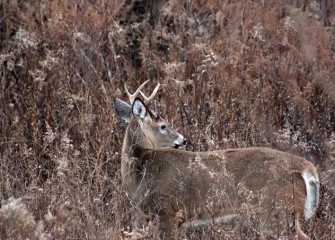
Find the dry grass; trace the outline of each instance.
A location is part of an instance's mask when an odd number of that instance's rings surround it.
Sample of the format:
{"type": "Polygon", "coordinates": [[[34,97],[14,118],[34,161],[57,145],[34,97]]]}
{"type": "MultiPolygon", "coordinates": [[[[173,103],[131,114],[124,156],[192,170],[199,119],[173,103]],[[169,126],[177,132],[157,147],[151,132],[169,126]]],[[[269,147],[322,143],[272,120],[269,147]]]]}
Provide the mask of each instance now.
{"type": "MultiPolygon", "coordinates": [[[[2,0],[0,10],[0,115],[0,239],[119,239],[125,231],[131,231],[132,207],[120,181],[120,153],[125,126],[117,120],[111,107],[112,97],[124,99],[123,82],[132,89],[147,79],[164,84],[155,105],[177,129],[189,138],[188,150],[202,150],[249,146],[267,146],[298,154],[310,160],[318,166],[323,183],[322,205],[315,218],[306,224],[307,233],[314,239],[330,239],[335,237],[335,192],[334,188],[335,170],[335,40],[334,16],[317,11],[317,1],[306,1],[306,7],[299,7],[289,4],[296,1],[230,1],[208,0],[183,1],[171,0],[167,2],[150,0],[123,1],[119,0],[81,1],[44,0],[40,1],[14,1],[2,0]]],[[[205,235],[210,238],[241,239],[262,237],[261,232],[251,232],[237,226],[218,229],[210,228],[205,235]]],[[[203,234],[195,231],[188,236],[194,239],[203,234]]],[[[150,230],[154,236],[154,222],[150,230]]]]}

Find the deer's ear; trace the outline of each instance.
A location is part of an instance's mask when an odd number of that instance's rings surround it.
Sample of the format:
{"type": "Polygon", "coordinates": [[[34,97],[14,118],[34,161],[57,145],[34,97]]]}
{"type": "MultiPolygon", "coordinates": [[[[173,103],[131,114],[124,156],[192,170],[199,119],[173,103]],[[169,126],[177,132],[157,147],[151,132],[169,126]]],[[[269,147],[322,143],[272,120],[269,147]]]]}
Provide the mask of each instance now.
{"type": "Polygon", "coordinates": [[[138,98],[136,98],[133,103],[132,108],[132,112],[134,116],[138,119],[139,119],[143,120],[148,114],[147,108],[143,102],[138,98]]]}
{"type": "Polygon", "coordinates": [[[115,98],[114,101],[114,107],[118,116],[124,121],[129,123],[132,116],[132,106],[127,103],[117,98],[115,98]]]}

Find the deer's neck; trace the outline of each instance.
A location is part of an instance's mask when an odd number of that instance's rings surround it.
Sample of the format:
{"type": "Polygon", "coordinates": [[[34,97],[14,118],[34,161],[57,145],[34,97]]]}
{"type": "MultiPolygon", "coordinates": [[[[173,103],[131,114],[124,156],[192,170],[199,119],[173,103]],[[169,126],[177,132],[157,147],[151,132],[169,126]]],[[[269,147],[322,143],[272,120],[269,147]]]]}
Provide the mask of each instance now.
{"type": "Polygon", "coordinates": [[[140,153],[143,149],[153,149],[154,147],[151,141],[146,137],[138,123],[134,118],[130,122],[126,131],[126,134],[124,140],[122,153],[123,157],[126,156],[129,158],[138,158],[140,153]]]}
{"type": "Polygon", "coordinates": [[[121,173],[123,181],[126,186],[131,192],[136,190],[136,176],[139,166],[142,163],[139,159],[142,152],[146,149],[152,149],[154,148],[152,144],[144,134],[138,123],[135,119],[132,119],[127,128],[125,136],[122,150],[121,173]]]}

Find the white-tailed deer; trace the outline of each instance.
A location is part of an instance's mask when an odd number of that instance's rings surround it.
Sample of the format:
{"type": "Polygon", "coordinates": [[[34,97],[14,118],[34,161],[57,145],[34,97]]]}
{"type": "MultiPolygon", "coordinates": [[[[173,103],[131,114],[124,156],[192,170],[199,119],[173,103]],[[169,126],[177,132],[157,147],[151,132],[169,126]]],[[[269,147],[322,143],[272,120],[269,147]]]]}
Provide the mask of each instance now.
{"type": "Polygon", "coordinates": [[[147,82],[144,82],[132,96],[126,88],[130,101],[130,105],[118,99],[113,102],[117,112],[125,121],[129,122],[123,143],[121,168],[122,180],[129,194],[141,213],[147,216],[159,215],[159,227],[162,238],[176,238],[181,223],[205,219],[214,219],[233,214],[237,214],[246,216],[256,214],[260,224],[264,224],[264,229],[276,229],[279,236],[282,223],[281,217],[293,216],[296,221],[291,221],[295,226],[298,239],[308,239],[301,229],[299,223],[299,219],[310,219],[318,207],[319,197],[319,179],[317,171],[312,163],[298,156],[272,149],[259,147],[243,148],[204,152],[191,152],[179,149],[186,144],[185,138],[175,130],[170,127],[168,123],[147,107],[157,92],[159,84],[155,89],[152,95],[148,98],[140,91],[147,82]],[[144,99],[144,103],[137,97],[140,93],[144,99]]]}

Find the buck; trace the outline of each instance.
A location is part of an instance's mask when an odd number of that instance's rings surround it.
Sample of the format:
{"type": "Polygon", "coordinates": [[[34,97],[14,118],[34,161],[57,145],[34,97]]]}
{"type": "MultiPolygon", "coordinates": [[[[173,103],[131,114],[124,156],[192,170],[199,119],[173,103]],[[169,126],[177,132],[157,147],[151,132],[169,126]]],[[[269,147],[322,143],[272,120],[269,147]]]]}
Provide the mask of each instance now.
{"type": "Polygon", "coordinates": [[[301,219],[309,220],[317,210],[319,199],[319,177],[315,166],[310,162],[300,157],[274,149],[259,147],[242,148],[203,152],[191,152],[183,149],[187,142],[182,135],[170,127],[168,123],[152,110],[149,107],[160,86],[156,87],[149,98],[141,91],[147,82],[145,82],[136,91],[131,95],[125,85],[125,89],[130,101],[130,105],[118,99],[114,99],[114,106],[118,115],[129,124],[126,130],[122,150],[121,173],[123,184],[138,210],[135,222],[135,227],[140,227],[144,216],[150,218],[158,215],[159,221],[159,227],[162,239],[173,239],[178,237],[180,226],[201,220],[214,219],[235,214],[246,216],[256,214],[261,225],[266,229],[284,229],[283,224],[288,216],[294,216],[295,233],[298,239],[309,239],[302,230],[299,223],[301,219]],[[141,95],[144,101],[137,97],[141,95]]]}

